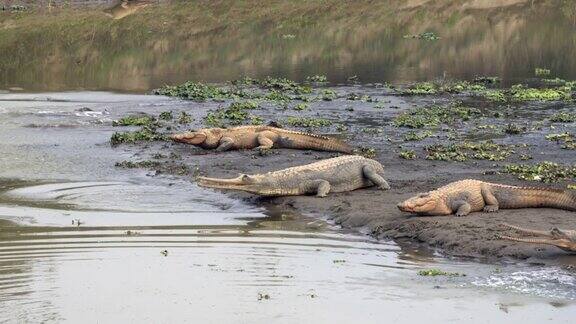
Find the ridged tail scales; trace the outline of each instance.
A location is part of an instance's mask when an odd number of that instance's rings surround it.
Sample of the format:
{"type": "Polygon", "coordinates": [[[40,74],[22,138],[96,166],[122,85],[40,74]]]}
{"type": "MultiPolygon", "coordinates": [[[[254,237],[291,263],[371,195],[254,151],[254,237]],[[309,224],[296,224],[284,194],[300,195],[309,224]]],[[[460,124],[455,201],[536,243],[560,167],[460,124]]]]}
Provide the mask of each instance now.
{"type": "Polygon", "coordinates": [[[519,208],[542,207],[554,208],[572,211],[576,211],[576,191],[568,190],[546,188],[522,187],[492,185],[491,188],[499,204],[500,208],[519,208]]]}
{"type": "Polygon", "coordinates": [[[297,149],[309,149],[321,151],[328,151],[345,153],[350,154],[353,152],[353,147],[346,143],[335,138],[325,136],[310,134],[295,132],[287,132],[283,131],[279,133],[280,137],[279,140],[282,147],[297,149]]]}

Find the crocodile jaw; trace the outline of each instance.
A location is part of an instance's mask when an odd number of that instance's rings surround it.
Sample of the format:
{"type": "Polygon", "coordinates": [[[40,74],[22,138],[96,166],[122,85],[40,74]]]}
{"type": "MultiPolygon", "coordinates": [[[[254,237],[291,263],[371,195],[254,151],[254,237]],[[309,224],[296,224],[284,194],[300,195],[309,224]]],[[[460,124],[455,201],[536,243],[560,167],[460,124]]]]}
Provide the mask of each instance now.
{"type": "Polygon", "coordinates": [[[205,141],[207,137],[206,134],[198,132],[186,132],[188,133],[184,133],[171,135],[171,139],[177,142],[179,142],[188,144],[197,145],[201,144],[205,141]]]}
{"type": "Polygon", "coordinates": [[[403,202],[398,204],[397,206],[401,211],[414,213],[424,215],[450,215],[452,212],[446,204],[444,199],[438,195],[434,191],[415,196],[406,200],[403,202]]]}
{"type": "Polygon", "coordinates": [[[297,194],[297,192],[292,192],[288,190],[279,189],[274,186],[267,185],[254,176],[240,175],[239,177],[230,179],[222,179],[203,177],[199,177],[197,181],[199,186],[212,188],[225,189],[240,190],[264,196],[277,196],[293,194],[297,194]]]}

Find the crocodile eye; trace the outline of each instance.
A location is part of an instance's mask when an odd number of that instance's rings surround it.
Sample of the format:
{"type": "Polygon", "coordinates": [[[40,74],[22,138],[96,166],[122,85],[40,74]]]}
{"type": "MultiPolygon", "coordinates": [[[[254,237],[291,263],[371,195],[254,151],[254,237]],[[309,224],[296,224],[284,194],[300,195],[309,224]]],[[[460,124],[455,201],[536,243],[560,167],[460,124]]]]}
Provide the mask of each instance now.
{"type": "Polygon", "coordinates": [[[430,196],[430,194],[428,193],[421,193],[417,196],[420,198],[424,198],[430,196]]]}

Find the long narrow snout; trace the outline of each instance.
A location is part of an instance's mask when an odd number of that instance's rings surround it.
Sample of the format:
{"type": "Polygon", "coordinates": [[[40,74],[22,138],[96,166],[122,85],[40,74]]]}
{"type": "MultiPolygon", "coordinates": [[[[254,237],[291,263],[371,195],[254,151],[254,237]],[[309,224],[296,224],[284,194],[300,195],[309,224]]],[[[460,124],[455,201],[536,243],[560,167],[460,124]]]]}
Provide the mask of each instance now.
{"type": "Polygon", "coordinates": [[[203,143],[206,139],[207,136],[205,134],[196,132],[189,132],[185,133],[182,133],[170,135],[171,139],[177,142],[195,145],[203,143]]]}

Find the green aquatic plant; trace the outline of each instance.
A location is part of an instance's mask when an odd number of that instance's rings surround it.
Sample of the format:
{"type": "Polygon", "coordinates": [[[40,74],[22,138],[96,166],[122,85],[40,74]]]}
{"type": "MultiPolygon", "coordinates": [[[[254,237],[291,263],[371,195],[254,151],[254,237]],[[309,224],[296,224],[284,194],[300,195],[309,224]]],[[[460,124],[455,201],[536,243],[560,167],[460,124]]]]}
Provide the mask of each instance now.
{"type": "Polygon", "coordinates": [[[231,98],[233,97],[233,93],[226,89],[212,85],[196,82],[189,81],[182,84],[174,86],[169,85],[153,90],[153,94],[182,98],[183,99],[199,101],[205,101],[210,99],[217,100],[221,100],[231,98]]]}
{"type": "Polygon", "coordinates": [[[187,113],[183,111],[179,113],[178,122],[180,124],[186,124],[191,123],[194,119],[187,113]]]}
{"type": "Polygon", "coordinates": [[[307,76],[305,80],[310,83],[327,83],[328,81],[327,77],[323,75],[315,75],[311,76],[307,76]]]}
{"type": "Polygon", "coordinates": [[[435,127],[441,124],[449,124],[458,121],[466,121],[475,116],[480,116],[481,112],[477,109],[458,105],[445,105],[447,106],[431,105],[433,106],[420,107],[414,108],[407,112],[402,113],[395,117],[392,124],[397,127],[419,128],[430,127],[435,127]]]}
{"type": "Polygon", "coordinates": [[[401,92],[402,94],[409,95],[430,95],[437,94],[439,90],[439,89],[438,85],[432,82],[419,82],[421,83],[417,83],[410,86],[406,89],[401,92]]]}
{"type": "Polygon", "coordinates": [[[503,172],[515,175],[520,179],[524,180],[545,182],[546,183],[556,182],[562,180],[576,179],[576,165],[572,166],[567,166],[552,162],[545,161],[534,165],[518,164],[512,164],[504,166],[503,172]]]}
{"type": "Polygon", "coordinates": [[[167,136],[162,134],[157,133],[156,128],[149,125],[145,125],[142,129],[132,132],[116,132],[111,136],[110,143],[114,146],[124,143],[133,143],[141,141],[163,141],[168,140],[167,136]]]}
{"type": "Polygon", "coordinates": [[[471,159],[495,161],[500,161],[504,160],[514,153],[513,146],[509,146],[495,143],[491,141],[484,141],[482,142],[467,142],[447,145],[437,144],[425,147],[427,154],[426,159],[431,160],[452,161],[463,162],[471,159]]]}
{"type": "Polygon", "coordinates": [[[154,118],[150,116],[143,116],[140,115],[136,116],[127,116],[115,121],[113,121],[113,126],[140,126],[149,125],[155,122],[155,118],[154,118]]]}
{"type": "Polygon", "coordinates": [[[416,158],[416,154],[414,150],[403,150],[399,152],[399,157],[403,159],[411,160],[416,158]]]}
{"type": "Polygon", "coordinates": [[[377,152],[376,151],[374,148],[361,146],[361,147],[358,148],[354,150],[354,154],[360,155],[367,158],[372,158],[376,157],[377,152]]]}
{"type": "Polygon", "coordinates": [[[322,92],[321,96],[322,100],[327,101],[331,101],[335,99],[337,99],[338,95],[337,94],[334,90],[326,89],[322,92]]]}
{"type": "Polygon", "coordinates": [[[292,126],[297,127],[315,128],[329,126],[333,123],[329,120],[321,118],[299,117],[292,117],[292,116],[287,118],[286,123],[292,126]]]}
{"type": "Polygon", "coordinates": [[[576,113],[569,113],[561,112],[555,114],[550,117],[550,121],[553,122],[569,123],[574,122],[576,121],[576,113]]]}
{"type": "Polygon", "coordinates": [[[558,134],[552,134],[546,135],[546,139],[551,141],[555,141],[562,144],[561,148],[571,150],[575,150],[576,148],[576,143],[575,136],[568,132],[564,132],[566,133],[558,134]]]}
{"type": "Polygon", "coordinates": [[[233,102],[226,108],[220,108],[215,111],[209,112],[204,119],[205,123],[209,126],[216,127],[222,127],[228,125],[240,125],[249,121],[250,124],[257,124],[262,121],[261,118],[250,115],[247,110],[259,109],[259,104],[254,101],[245,101],[243,102],[233,102]]]}
{"type": "Polygon", "coordinates": [[[295,105],[293,109],[299,111],[305,110],[308,109],[309,105],[305,103],[300,103],[296,105],[295,105]]]}
{"type": "Polygon", "coordinates": [[[404,35],[403,38],[408,39],[417,39],[429,41],[435,41],[440,39],[440,36],[433,32],[422,32],[424,33],[408,35],[404,35]]]}
{"type": "Polygon", "coordinates": [[[544,88],[529,88],[523,85],[519,84],[520,85],[515,85],[510,88],[510,94],[511,100],[516,101],[548,101],[567,100],[571,99],[571,87],[544,88]]]}
{"type": "Polygon", "coordinates": [[[534,71],[535,76],[546,76],[550,75],[551,71],[549,69],[541,68],[535,68],[535,73],[534,71]]]}
{"type": "Polygon", "coordinates": [[[403,136],[403,139],[406,141],[419,141],[429,137],[433,135],[434,134],[430,131],[418,132],[418,133],[414,131],[411,131],[409,132],[403,136]]]}
{"type": "Polygon", "coordinates": [[[524,133],[527,131],[527,127],[525,126],[520,126],[516,124],[512,123],[508,123],[504,128],[504,133],[514,135],[516,135],[524,133]]]}
{"type": "Polygon", "coordinates": [[[418,271],[418,275],[423,276],[465,276],[465,274],[462,274],[454,272],[447,272],[437,269],[424,269],[426,270],[422,270],[418,271]]]}
{"type": "Polygon", "coordinates": [[[172,120],[173,118],[173,116],[172,111],[164,111],[166,112],[161,112],[159,115],[159,119],[164,120],[172,120]]]}
{"type": "Polygon", "coordinates": [[[139,161],[137,162],[127,161],[118,162],[114,165],[117,167],[126,168],[153,168],[158,167],[162,164],[160,162],[156,161],[144,160],[146,161],[139,161]]]}

